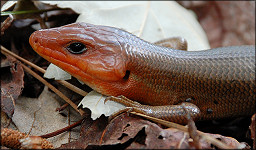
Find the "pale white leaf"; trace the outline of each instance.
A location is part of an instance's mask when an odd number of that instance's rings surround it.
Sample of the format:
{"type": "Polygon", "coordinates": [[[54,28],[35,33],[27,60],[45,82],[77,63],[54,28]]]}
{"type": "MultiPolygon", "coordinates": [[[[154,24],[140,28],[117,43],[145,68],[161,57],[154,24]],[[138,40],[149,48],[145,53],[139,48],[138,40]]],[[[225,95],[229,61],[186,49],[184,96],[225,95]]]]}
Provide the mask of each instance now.
{"type": "Polygon", "coordinates": [[[47,1],[46,3],[52,4],[56,4],[60,7],[66,8],[67,7],[71,8],[75,11],[80,14],[76,22],[83,22],[100,25],[104,25],[111,26],[123,29],[136,35],[149,42],[153,42],[167,38],[176,36],[180,36],[185,38],[188,42],[188,46],[189,50],[200,50],[207,49],[210,47],[205,33],[202,28],[198,22],[194,13],[184,8],[174,1],[119,1],[121,2],[113,1],[73,1],[72,3],[68,1],[47,1]]]}
{"type": "Polygon", "coordinates": [[[94,120],[98,118],[103,114],[106,116],[110,116],[112,113],[117,111],[123,108],[125,108],[125,106],[121,104],[117,103],[113,101],[107,101],[104,105],[104,102],[105,98],[107,97],[95,91],[92,91],[86,95],[79,104],[78,106],[82,105],[83,108],[88,108],[92,111],[91,118],[94,120]]]}
{"type": "Polygon", "coordinates": [[[56,80],[67,80],[71,79],[71,75],[65,71],[55,65],[51,63],[48,67],[44,75],[45,78],[53,79],[54,78],[56,80]]]}
{"type": "Polygon", "coordinates": [[[18,2],[16,1],[10,1],[6,2],[1,8],[1,11],[5,11],[11,7],[18,2]]]}

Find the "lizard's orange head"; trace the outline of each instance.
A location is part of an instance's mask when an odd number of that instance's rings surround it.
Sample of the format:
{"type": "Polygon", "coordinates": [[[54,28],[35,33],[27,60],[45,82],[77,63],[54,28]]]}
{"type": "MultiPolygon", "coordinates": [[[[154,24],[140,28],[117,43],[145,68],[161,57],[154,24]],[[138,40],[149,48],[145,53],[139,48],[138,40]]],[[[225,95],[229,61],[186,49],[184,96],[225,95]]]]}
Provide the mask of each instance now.
{"type": "Polygon", "coordinates": [[[121,44],[119,44],[123,42],[120,36],[120,32],[125,32],[118,29],[110,27],[103,26],[99,26],[83,23],[76,23],[56,28],[41,30],[34,32],[31,36],[29,41],[33,49],[44,58],[70,73],[72,75],[85,82],[85,83],[93,85],[92,81],[99,80],[108,82],[112,82],[122,80],[126,73],[126,64],[127,56],[125,51],[121,44]]]}

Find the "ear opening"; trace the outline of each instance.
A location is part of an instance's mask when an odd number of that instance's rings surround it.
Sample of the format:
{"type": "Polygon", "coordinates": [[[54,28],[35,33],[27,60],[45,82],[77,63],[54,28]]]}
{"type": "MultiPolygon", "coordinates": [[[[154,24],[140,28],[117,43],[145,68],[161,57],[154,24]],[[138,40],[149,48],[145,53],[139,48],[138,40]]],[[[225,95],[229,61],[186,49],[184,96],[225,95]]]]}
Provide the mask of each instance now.
{"type": "Polygon", "coordinates": [[[124,80],[128,80],[130,75],[130,72],[131,71],[127,70],[124,77],[123,78],[124,80]]]}

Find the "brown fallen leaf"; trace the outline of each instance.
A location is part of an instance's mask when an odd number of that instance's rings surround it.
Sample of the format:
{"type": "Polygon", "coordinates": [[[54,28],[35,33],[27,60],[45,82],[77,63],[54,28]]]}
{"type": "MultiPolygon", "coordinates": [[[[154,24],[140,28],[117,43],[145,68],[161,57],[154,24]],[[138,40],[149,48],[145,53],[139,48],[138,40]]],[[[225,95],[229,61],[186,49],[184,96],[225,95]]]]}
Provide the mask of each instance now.
{"type": "MultiPolygon", "coordinates": [[[[195,149],[192,140],[187,133],[177,129],[172,128],[164,129],[160,127],[156,124],[138,117],[134,117],[128,116],[125,112],[108,123],[105,117],[102,116],[98,119],[94,121],[88,119],[84,122],[80,137],[77,141],[66,144],[61,146],[60,149],[66,148],[70,149],[71,148],[81,149],[102,148],[135,149],[191,149],[195,149]]],[[[221,135],[215,134],[206,134],[218,139],[232,147],[245,146],[233,138],[227,137],[221,135]]],[[[216,147],[201,138],[199,141],[203,149],[211,149],[216,147]]]]}
{"type": "Polygon", "coordinates": [[[189,9],[192,9],[196,14],[200,23],[205,30],[212,48],[217,47],[225,46],[246,45],[255,45],[255,1],[217,1],[197,2],[193,2],[189,1],[183,2],[179,1],[180,4],[189,9]]]}
{"type": "MultiPolygon", "coordinates": [[[[155,149],[195,149],[195,146],[191,143],[193,143],[189,137],[188,134],[174,128],[164,129],[155,124],[145,120],[128,117],[125,114],[112,121],[108,126],[113,125],[111,128],[107,128],[105,133],[105,137],[103,139],[103,144],[114,144],[123,143],[128,141],[132,139],[133,142],[126,148],[136,149],[140,148],[155,149]],[[117,134],[119,136],[113,136],[117,134]]],[[[240,145],[236,140],[232,138],[228,138],[220,135],[211,135],[216,138],[220,138],[222,141],[230,146],[236,147],[240,145]]],[[[203,149],[208,149],[212,148],[212,145],[200,138],[200,143],[203,149]]]]}
{"type": "Polygon", "coordinates": [[[23,69],[21,66],[19,61],[18,61],[14,58],[10,56],[6,56],[6,59],[1,59],[1,107],[3,112],[4,112],[11,118],[14,112],[15,101],[21,93],[24,86],[24,80],[23,82],[24,73],[23,69]]]}
{"type": "Polygon", "coordinates": [[[80,134],[80,138],[76,141],[65,144],[58,148],[63,149],[83,149],[87,148],[89,144],[97,144],[100,142],[101,136],[108,123],[108,122],[107,118],[102,115],[102,116],[94,121],[89,117],[90,118],[85,119],[82,125],[80,134]]]}

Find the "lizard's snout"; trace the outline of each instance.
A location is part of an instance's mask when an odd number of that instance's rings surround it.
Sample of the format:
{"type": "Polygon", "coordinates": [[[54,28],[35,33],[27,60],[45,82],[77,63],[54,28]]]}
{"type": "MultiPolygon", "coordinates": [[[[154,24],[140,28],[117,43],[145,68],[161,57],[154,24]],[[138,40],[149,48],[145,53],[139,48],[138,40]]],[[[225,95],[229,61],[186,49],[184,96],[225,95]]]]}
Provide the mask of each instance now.
{"type": "Polygon", "coordinates": [[[29,42],[33,49],[36,50],[38,46],[38,45],[40,42],[40,36],[41,38],[40,33],[41,35],[40,31],[34,31],[36,32],[32,33],[29,39],[29,42]]]}

